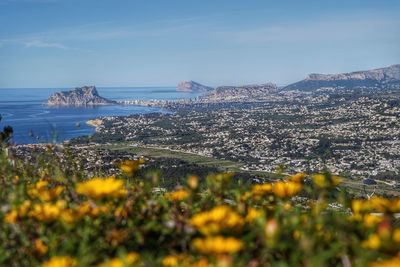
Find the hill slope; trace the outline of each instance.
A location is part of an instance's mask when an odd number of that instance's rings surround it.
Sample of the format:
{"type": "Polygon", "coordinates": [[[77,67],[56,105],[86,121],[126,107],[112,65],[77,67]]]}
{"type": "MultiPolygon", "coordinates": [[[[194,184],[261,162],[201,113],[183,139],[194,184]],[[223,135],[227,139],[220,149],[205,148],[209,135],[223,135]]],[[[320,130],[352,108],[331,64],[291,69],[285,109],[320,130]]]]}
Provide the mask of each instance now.
{"type": "Polygon", "coordinates": [[[336,74],[309,74],[306,79],[289,85],[283,88],[283,90],[289,90],[312,91],[323,88],[336,88],[353,89],[362,88],[391,89],[400,88],[400,64],[398,64],[383,68],[365,71],[360,71],[348,73],[336,74]]]}

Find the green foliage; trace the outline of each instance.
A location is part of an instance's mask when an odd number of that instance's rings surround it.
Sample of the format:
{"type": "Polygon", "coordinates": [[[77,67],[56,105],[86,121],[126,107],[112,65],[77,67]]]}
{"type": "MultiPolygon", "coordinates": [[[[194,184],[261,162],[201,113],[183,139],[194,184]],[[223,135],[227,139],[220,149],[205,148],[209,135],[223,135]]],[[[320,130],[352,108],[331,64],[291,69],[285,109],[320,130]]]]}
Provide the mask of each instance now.
{"type": "Polygon", "coordinates": [[[400,245],[400,229],[395,214],[400,211],[400,199],[375,198],[370,200],[351,200],[342,190],[338,190],[339,177],[327,173],[309,176],[300,173],[272,183],[252,185],[230,173],[209,174],[203,182],[197,176],[177,177],[180,185],[171,190],[159,186],[163,179],[157,171],[145,174],[135,170],[141,162],[126,161],[120,166],[124,173],[117,177],[87,178],[70,157],[66,156],[66,161],[61,164],[53,157],[54,148],[50,146],[35,164],[27,165],[2,153],[0,155],[0,182],[2,186],[0,193],[0,266],[39,266],[46,262],[51,266],[98,266],[112,259],[120,265],[102,265],[107,266],[190,266],[342,266],[346,261],[355,266],[368,266],[371,262],[388,260],[398,254],[400,245]],[[59,265],[60,260],[68,265],[59,265]]]}
{"type": "MultiPolygon", "coordinates": [[[[0,131],[0,145],[4,145],[4,144],[8,143],[8,142],[12,136],[13,132],[13,128],[10,126],[5,126],[3,129],[3,131],[0,131]]],[[[2,118],[1,114],[0,117],[0,123],[2,119],[2,118]]]]}

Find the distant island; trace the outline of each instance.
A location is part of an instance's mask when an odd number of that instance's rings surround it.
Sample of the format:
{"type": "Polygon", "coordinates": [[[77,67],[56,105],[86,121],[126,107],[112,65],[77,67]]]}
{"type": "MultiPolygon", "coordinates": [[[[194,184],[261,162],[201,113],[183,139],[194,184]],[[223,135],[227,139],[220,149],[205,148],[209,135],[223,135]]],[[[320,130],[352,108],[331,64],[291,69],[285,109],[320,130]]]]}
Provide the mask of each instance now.
{"type": "Polygon", "coordinates": [[[47,103],[48,106],[93,106],[98,105],[117,104],[117,102],[110,100],[100,96],[95,86],[86,86],[82,87],[78,87],[74,89],[69,91],[57,92],[53,94],[48,98],[47,103]]]}
{"type": "Polygon", "coordinates": [[[207,86],[201,84],[193,81],[184,81],[177,84],[177,91],[188,92],[208,92],[214,90],[214,88],[207,86]]]}

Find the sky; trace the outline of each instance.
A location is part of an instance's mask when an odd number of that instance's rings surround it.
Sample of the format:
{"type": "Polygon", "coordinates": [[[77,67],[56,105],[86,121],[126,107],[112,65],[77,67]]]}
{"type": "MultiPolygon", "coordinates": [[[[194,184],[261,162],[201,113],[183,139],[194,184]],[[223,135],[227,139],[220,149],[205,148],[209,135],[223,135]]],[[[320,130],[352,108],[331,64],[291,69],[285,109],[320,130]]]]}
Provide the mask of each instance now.
{"type": "Polygon", "coordinates": [[[337,73],[378,68],[400,63],[400,0],[394,0],[200,0],[0,0],[0,88],[71,87],[87,85],[106,86],[173,86],[184,80],[193,80],[210,86],[249,84],[272,82],[283,85],[301,80],[309,73],[337,73]]]}

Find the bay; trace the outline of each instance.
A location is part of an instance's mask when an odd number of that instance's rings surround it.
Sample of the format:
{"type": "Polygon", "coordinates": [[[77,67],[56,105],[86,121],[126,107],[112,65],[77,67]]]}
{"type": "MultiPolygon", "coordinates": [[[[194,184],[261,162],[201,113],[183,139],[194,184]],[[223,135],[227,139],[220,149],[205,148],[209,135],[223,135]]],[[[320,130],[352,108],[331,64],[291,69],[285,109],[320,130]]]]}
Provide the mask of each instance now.
{"type": "MultiPolygon", "coordinates": [[[[1,128],[7,125],[13,126],[14,131],[13,142],[17,144],[42,143],[58,143],[79,136],[94,134],[94,128],[86,124],[88,120],[106,116],[125,116],[133,114],[143,114],[155,112],[166,112],[160,108],[130,105],[112,105],[89,107],[49,107],[44,104],[49,96],[54,92],[70,90],[66,88],[0,88],[0,113],[3,119],[0,123],[1,128]]],[[[172,100],[194,98],[198,96],[198,93],[186,92],[178,92],[175,87],[97,87],[100,96],[117,101],[124,100],[172,100]]]]}

